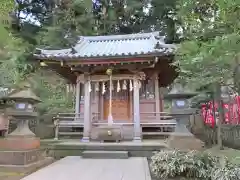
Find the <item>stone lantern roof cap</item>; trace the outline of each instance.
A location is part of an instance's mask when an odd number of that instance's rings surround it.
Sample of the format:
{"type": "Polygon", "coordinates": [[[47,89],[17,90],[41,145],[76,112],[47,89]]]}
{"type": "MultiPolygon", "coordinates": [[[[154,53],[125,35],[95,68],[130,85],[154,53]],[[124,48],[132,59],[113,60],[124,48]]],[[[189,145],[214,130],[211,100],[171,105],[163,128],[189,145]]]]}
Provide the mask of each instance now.
{"type": "Polygon", "coordinates": [[[41,102],[40,98],[36,96],[33,92],[30,87],[30,85],[24,85],[23,88],[13,90],[13,91],[6,96],[7,99],[22,101],[25,101],[23,100],[34,103],[38,103],[41,102]]]}
{"type": "Polygon", "coordinates": [[[189,89],[185,87],[184,87],[180,84],[175,84],[171,90],[168,94],[163,97],[166,99],[179,99],[183,98],[184,99],[188,99],[193,97],[199,94],[197,93],[199,92],[192,91],[189,89]]]}

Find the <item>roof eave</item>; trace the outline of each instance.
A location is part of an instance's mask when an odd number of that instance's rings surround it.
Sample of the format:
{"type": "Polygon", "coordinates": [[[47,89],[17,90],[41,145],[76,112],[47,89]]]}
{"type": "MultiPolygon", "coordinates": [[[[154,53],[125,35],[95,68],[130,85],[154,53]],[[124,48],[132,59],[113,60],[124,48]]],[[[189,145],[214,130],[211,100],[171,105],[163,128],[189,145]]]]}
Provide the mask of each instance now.
{"type": "Polygon", "coordinates": [[[74,56],[48,56],[44,55],[34,54],[34,58],[38,60],[43,60],[60,61],[66,61],[87,60],[95,60],[102,59],[106,60],[111,59],[120,59],[124,57],[125,58],[131,59],[132,58],[141,58],[158,57],[162,57],[173,56],[174,54],[174,52],[169,52],[165,53],[159,52],[155,52],[157,53],[142,54],[124,55],[105,56],[90,56],[86,57],[74,56]]]}

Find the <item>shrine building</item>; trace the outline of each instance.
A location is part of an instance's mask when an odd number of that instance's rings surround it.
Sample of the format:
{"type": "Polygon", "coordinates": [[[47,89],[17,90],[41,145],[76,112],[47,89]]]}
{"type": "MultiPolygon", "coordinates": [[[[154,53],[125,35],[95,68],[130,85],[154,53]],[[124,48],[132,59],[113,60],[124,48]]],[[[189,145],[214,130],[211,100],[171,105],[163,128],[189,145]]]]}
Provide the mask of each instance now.
{"type": "Polygon", "coordinates": [[[146,33],[119,35],[93,36],[80,36],[78,42],[72,47],[65,49],[55,50],[37,49],[33,57],[47,68],[51,69],[66,79],[75,86],[76,97],[74,118],[72,118],[70,124],[83,127],[83,141],[87,142],[96,137],[94,128],[104,125],[120,125],[123,129],[123,139],[141,141],[142,137],[142,124],[157,124],[164,120],[163,115],[163,99],[161,87],[166,87],[171,84],[178,74],[175,67],[172,64],[174,57],[175,45],[164,43],[164,37],[160,37],[159,32],[146,33]]]}

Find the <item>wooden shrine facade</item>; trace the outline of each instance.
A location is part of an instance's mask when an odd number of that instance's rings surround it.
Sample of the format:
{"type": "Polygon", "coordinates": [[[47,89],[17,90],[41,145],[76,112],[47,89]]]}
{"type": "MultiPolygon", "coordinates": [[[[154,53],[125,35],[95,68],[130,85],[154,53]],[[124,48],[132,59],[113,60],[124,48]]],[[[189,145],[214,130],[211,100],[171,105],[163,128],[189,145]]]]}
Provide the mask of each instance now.
{"type": "Polygon", "coordinates": [[[83,121],[83,141],[88,141],[94,137],[94,129],[93,124],[101,125],[104,122],[110,125],[127,123],[132,127],[133,139],[139,142],[142,138],[140,122],[152,122],[161,121],[161,112],[163,108],[161,93],[159,92],[160,88],[168,86],[177,76],[175,69],[172,64],[175,47],[172,45],[164,43],[164,39],[160,37],[158,32],[151,33],[103,36],[89,36],[79,37],[79,41],[75,46],[68,49],[54,50],[38,50],[34,55],[36,59],[40,61],[42,65],[55,71],[64,77],[76,86],[76,103],[74,123],[83,121]],[[144,116],[144,112],[152,112],[155,118],[148,118],[144,116]]]}
{"type": "MultiPolygon", "coordinates": [[[[121,75],[113,75],[112,86],[112,113],[114,121],[123,122],[133,122],[133,100],[134,92],[133,94],[134,86],[134,77],[130,78],[131,75],[127,76],[121,75]]],[[[92,116],[92,120],[96,122],[106,122],[108,118],[109,110],[109,102],[110,98],[109,85],[109,77],[107,76],[103,80],[103,77],[95,76],[99,81],[91,81],[90,98],[91,110],[92,116]]],[[[158,77],[156,76],[151,79],[145,80],[144,77],[139,77],[138,83],[139,87],[139,92],[140,112],[156,112],[158,113],[163,112],[163,98],[161,90],[158,83],[158,77]]],[[[84,87],[84,80],[79,80],[75,87],[74,93],[76,93],[76,101],[75,112],[79,114],[84,114],[84,94],[85,96],[84,87]]],[[[145,120],[153,120],[153,118],[148,118],[149,114],[145,114],[145,120]]],[[[142,118],[144,117],[144,114],[141,114],[142,118]]]]}

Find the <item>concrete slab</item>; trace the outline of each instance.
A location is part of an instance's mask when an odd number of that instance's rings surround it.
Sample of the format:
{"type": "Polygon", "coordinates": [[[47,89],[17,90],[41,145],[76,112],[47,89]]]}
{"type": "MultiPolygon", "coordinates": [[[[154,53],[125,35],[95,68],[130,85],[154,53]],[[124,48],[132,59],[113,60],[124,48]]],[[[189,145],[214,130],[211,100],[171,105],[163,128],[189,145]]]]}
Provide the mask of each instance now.
{"type": "Polygon", "coordinates": [[[127,159],[85,159],[80,157],[72,156],[68,156],[26,177],[21,180],[70,180],[68,179],[75,180],[134,180],[151,180],[148,163],[146,158],[138,157],[134,157],[127,159]]]}

